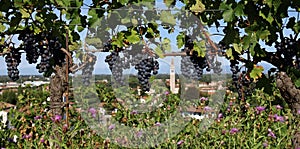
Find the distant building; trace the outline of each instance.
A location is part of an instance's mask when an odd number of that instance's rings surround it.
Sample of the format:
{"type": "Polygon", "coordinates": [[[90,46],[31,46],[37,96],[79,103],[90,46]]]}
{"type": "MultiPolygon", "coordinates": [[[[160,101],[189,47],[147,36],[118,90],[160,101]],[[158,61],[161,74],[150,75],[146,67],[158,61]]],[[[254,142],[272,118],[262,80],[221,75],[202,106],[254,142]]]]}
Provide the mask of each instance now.
{"type": "Polygon", "coordinates": [[[179,90],[179,87],[176,87],[175,76],[175,72],[174,59],[171,60],[170,71],[170,81],[169,79],[170,89],[171,93],[176,94],[178,94],[179,90]]]}
{"type": "Polygon", "coordinates": [[[6,84],[6,88],[15,88],[19,87],[19,83],[15,82],[7,82],[6,84]]]}
{"type": "Polygon", "coordinates": [[[50,82],[48,81],[26,81],[24,82],[23,82],[21,86],[24,87],[28,85],[32,86],[30,87],[37,86],[38,86],[46,84],[50,84],[50,82]]]}

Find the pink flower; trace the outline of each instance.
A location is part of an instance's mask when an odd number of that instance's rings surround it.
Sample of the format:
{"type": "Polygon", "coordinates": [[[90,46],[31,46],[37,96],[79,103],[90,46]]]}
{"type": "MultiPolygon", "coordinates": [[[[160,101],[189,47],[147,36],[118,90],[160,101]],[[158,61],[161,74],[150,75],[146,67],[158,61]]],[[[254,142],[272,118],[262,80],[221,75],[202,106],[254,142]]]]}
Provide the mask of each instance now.
{"type": "Polygon", "coordinates": [[[218,114],[218,119],[219,119],[223,118],[223,114],[221,113],[218,114]]]}
{"type": "Polygon", "coordinates": [[[66,124],[64,124],[63,127],[64,132],[66,132],[68,129],[68,125],[66,124]]]}
{"type": "Polygon", "coordinates": [[[136,135],[137,135],[138,138],[142,137],[143,133],[143,131],[139,130],[141,131],[138,131],[136,135]]]}
{"type": "Polygon", "coordinates": [[[268,142],[266,140],[263,144],[264,147],[268,147],[268,142]]]}
{"type": "Polygon", "coordinates": [[[283,116],[279,116],[276,114],[275,113],[273,117],[277,123],[277,121],[284,122],[285,121],[283,116]]]}
{"type": "Polygon", "coordinates": [[[283,108],[279,105],[276,105],[276,109],[280,109],[279,110],[283,108]]]}
{"type": "Polygon", "coordinates": [[[161,123],[157,122],[156,124],[155,122],[155,126],[161,126],[161,123]]]}
{"type": "Polygon", "coordinates": [[[34,120],[38,120],[42,118],[42,116],[38,115],[40,116],[36,116],[35,115],[34,120]]]}
{"type": "Polygon", "coordinates": [[[43,139],[42,137],[40,140],[41,143],[44,143],[45,141],[44,137],[43,139]]]}
{"type": "Polygon", "coordinates": [[[169,95],[170,93],[167,91],[165,91],[165,95],[169,95]]]}
{"type": "Polygon", "coordinates": [[[237,128],[232,128],[229,133],[232,134],[234,134],[238,132],[240,130],[237,128]]]}
{"type": "Polygon", "coordinates": [[[201,96],[200,101],[207,101],[208,99],[209,98],[202,97],[201,96]]]}
{"type": "Polygon", "coordinates": [[[256,107],[256,111],[258,111],[255,113],[259,114],[266,109],[264,108],[266,107],[261,106],[257,106],[259,107],[256,107]]]}
{"type": "Polygon", "coordinates": [[[269,136],[275,139],[276,137],[276,136],[269,127],[268,132],[268,136],[269,136]]]}
{"type": "Polygon", "coordinates": [[[212,108],[208,106],[205,106],[204,109],[205,112],[213,110],[212,109],[212,108]]]}
{"type": "Polygon", "coordinates": [[[53,122],[59,122],[62,118],[63,117],[59,115],[55,115],[55,116],[51,118],[53,122]]]}
{"type": "Polygon", "coordinates": [[[87,111],[90,111],[88,112],[92,114],[92,118],[93,116],[95,119],[97,112],[98,111],[94,108],[91,108],[87,111]]]}
{"type": "Polygon", "coordinates": [[[181,140],[177,142],[177,145],[180,145],[184,143],[184,142],[185,141],[181,140]]]}
{"type": "Polygon", "coordinates": [[[111,130],[115,128],[115,125],[113,124],[109,126],[108,129],[111,130]]]}
{"type": "Polygon", "coordinates": [[[131,110],[131,114],[134,114],[132,115],[137,114],[138,114],[137,110],[133,110],[132,112],[131,110]]]}
{"type": "Polygon", "coordinates": [[[300,115],[300,110],[298,110],[297,113],[298,114],[300,115]]]}

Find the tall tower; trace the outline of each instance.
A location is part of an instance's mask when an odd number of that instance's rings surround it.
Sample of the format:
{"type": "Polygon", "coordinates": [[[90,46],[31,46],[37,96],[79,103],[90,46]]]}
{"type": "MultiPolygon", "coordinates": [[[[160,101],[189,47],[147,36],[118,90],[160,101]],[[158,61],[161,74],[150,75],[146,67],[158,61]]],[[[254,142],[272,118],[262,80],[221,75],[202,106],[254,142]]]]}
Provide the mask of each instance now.
{"type": "Polygon", "coordinates": [[[175,86],[176,88],[175,83],[175,70],[174,61],[172,57],[171,61],[170,70],[170,90],[172,93],[176,93],[176,91],[175,86]]]}

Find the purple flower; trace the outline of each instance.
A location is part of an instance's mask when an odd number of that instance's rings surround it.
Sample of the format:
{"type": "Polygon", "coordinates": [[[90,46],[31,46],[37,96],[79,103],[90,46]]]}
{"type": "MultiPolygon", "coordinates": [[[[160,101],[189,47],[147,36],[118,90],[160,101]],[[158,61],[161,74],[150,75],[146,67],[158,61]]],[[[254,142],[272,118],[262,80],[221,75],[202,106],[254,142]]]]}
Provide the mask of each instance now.
{"type": "Polygon", "coordinates": [[[141,131],[138,131],[136,135],[137,135],[138,138],[142,137],[143,133],[143,131],[139,130],[141,131]]]}
{"type": "Polygon", "coordinates": [[[55,115],[55,116],[51,118],[53,122],[59,122],[62,118],[63,117],[59,115],[55,115]]]}
{"type": "Polygon", "coordinates": [[[107,128],[110,130],[114,129],[116,127],[114,126],[116,125],[112,124],[107,128]]]}
{"type": "Polygon", "coordinates": [[[212,108],[208,106],[205,106],[204,109],[205,112],[213,110],[212,109],[212,108]]]}
{"type": "Polygon", "coordinates": [[[276,105],[276,109],[280,109],[278,110],[282,109],[282,106],[278,105],[276,105]]]}
{"type": "Polygon", "coordinates": [[[168,95],[170,94],[169,91],[164,91],[166,92],[163,94],[168,95]]]}
{"type": "Polygon", "coordinates": [[[185,141],[181,140],[177,142],[177,145],[180,145],[184,143],[184,142],[185,141]]]}
{"type": "Polygon", "coordinates": [[[277,121],[284,122],[284,117],[283,116],[279,116],[276,114],[275,113],[273,117],[277,123],[277,121]]]}
{"type": "Polygon", "coordinates": [[[232,134],[234,134],[238,132],[240,130],[237,128],[232,128],[229,133],[232,134]]]}
{"type": "Polygon", "coordinates": [[[208,99],[209,98],[202,97],[201,96],[200,101],[207,101],[208,99]]]}
{"type": "Polygon", "coordinates": [[[299,111],[298,109],[297,114],[300,115],[300,110],[299,111]]]}
{"type": "Polygon", "coordinates": [[[41,143],[44,143],[45,141],[44,137],[43,139],[42,137],[40,140],[41,143]]]}
{"type": "Polygon", "coordinates": [[[258,111],[255,113],[259,114],[266,109],[264,108],[266,107],[261,106],[257,106],[259,107],[256,107],[256,111],[258,111]]]}
{"type": "Polygon", "coordinates": [[[223,118],[223,114],[221,113],[218,114],[218,119],[219,119],[223,118]]]}
{"type": "Polygon", "coordinates": [[[93,115],[91,116],[95,118],[97,113],[97,110],[94,108],[91,108],[87,111],[93,115]]]}
{"type": "Polygon", "coordinates": [[[42,116],[38,115],[40,116],[36,116],[35,115],[34,120],[38,120],[42,118],[42,116]]]}
{"type": "Polygon", "coordinates": [[[275,134],[274,134],[270,128],[268,130],[268,136],[273,137],[271,138],[276,138],[275,134]]]}
{"type": "Polygon", "coordinates": [[[131,114],[138,114],[137,110],[133,110],[132,112],[131,110],[131,114]]]}
{"type": "Polygon", "coordinates": [[[156,124],[155,122],[155,126],[161,126],[161,123],[157,122],[156,124]]]}
{"type": "Polygon", "coordinates": [[[26,133],[25,136],[24,134],[22,138],[24,139],[28,139],[32,137],[32,135],[30,134],[27,135],[26,133]]]}
{"type": "Polygon", "coordinates": [[[266,140],[263,144],[264,147],[268,147],[268,142],[266,140]]]}

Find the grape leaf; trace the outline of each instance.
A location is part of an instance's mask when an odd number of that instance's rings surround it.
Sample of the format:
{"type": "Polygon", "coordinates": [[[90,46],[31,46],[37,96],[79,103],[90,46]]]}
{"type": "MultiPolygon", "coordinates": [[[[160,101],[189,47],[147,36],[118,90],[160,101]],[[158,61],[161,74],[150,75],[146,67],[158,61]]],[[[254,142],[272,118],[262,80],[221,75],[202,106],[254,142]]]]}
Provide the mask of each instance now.
{"type": "Polygon", "coordinates": [[[232,52],[232,48],[230,48],[226,50],[226,56],[229,57],[230,60],[233,60],[234,58],[232,52]]]}
{"type": "Polygon", "coordinates": [[[177,24],[176,23],[176,18],[175,20],[174,15],[172,15],[170,11],[162,11],[160,16],[160,20],[165,23],[173,25],[177,24]]]}
{"type": "Polygon", "coordinates": [[[23,8],[21,9],[20,10],[21,15],[22,13],[22,18],[29,18],[30,16],[30,14],[23,8]]]}
{"type": "Polygon", "coordinates": [[[123,5],[124,5],[128,3],[128,0],[118,0],[118,2],[119,2],[123,5]]]}
{"type": "Polygon", "coordinates": [[[266,30],[261,31],[263,30],[259,30],[258,32],[257,30],[256,36],[257,34],[258,38],[268,41],[268,36],[270,35],[270,31],[266,30]]]}
{"type": "Polygon", "coordinates": [[[250,77],[254,79],[256,82],[256,78],[257,79],[262,77],[262,73],[264,70],[263,66],[259,66],[255,65],[254,66],[251,72],[250,73],[250,77]]]}
{"type": "Polygon", "coordinates": [[[131,35],[127,37],[127,40],[131,43],[135,44],[139,42],[140,40],[139,34],[137,33],[138,32],[132,29],[131,31],[131,35]]]}
{"type": "Polygon", "coordinates": [[[295,81],[295,85],[298,89],[300,86],[300,78],[295,81]]]}
{"type": "Polygon", "coordinates": [[[205,10],[205,6],[200,0],[196,0],[196,4],[195,4],[192,6],[190,8],[191,11],[197,13],[201,13],[205,10]]]}
{"type": "Polygon", "coordinates": [[[171,51],[171,48],[170,41],[171,43],[170,39],[166,38],[164,38],[162,42],[162,48],[167,51],[171,51]]]}
{"type": "Polygon", "coordinates": [[[6,28],[3,24],[0,24],[0,32],[3,32],[6,28]]]}
{"type": "Polygon", "coordinates": [[[205,56],[206,47],[205,44],[205,40],[203,40],[199,42],[194,42],[194,50],[197,51],[198,55],[198,56],[203,57],[205,56]]]}
{"type": "Polygon", "coordinates": [[[155,52],[160,58],[164,58],[163,51],[158,47],[156,47],[154,51],[155,51],[155,52]]]}
{"type": "Polygon", "coordinates": [[[244,14],[243,9],[244,11],[244,5],[243,5],[239,3],[235,9],[234,10],[236,16],[243,16],[244,14]]]}
{"type": "Polygon", "coordinates": [[[176,40],[177,38],[177,47],[180,48],[184,45],[185,36],[183,32],[181,32],[177,35],[176,40]]]}
{"type": "Polygon", "coordinates": [[[233,43],[234,50],[238,53],[241,54],[243,50],[242,47],[239,47],[241,46],[236,43],[233,43]]]}

